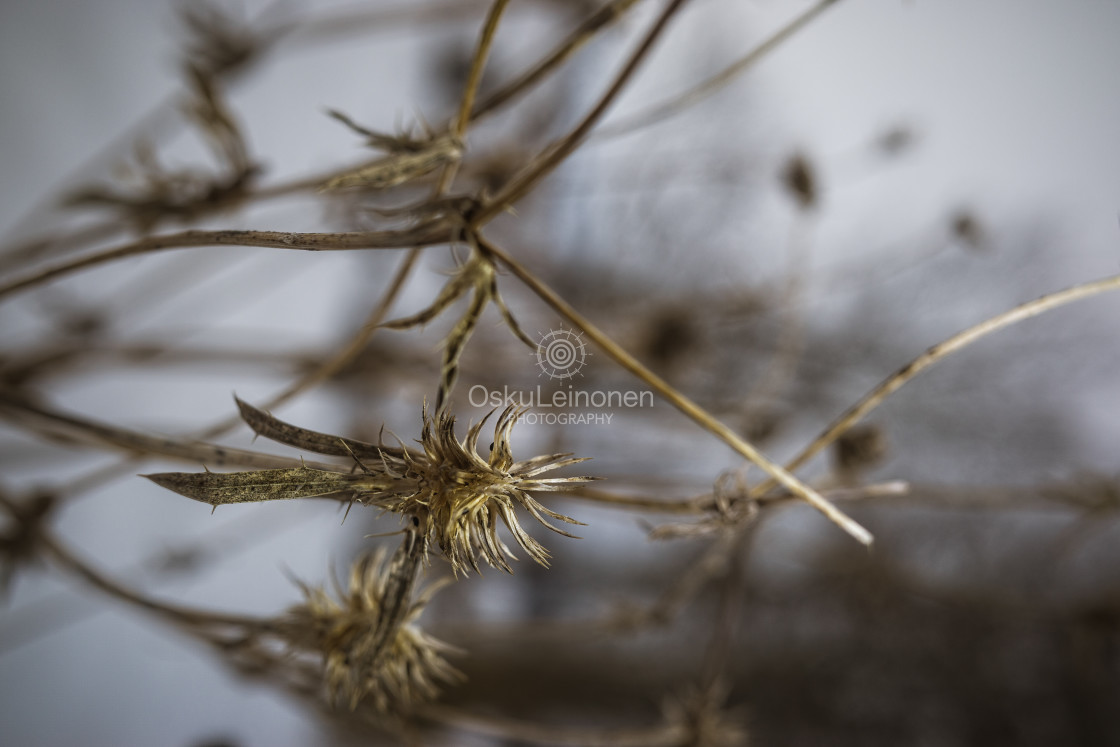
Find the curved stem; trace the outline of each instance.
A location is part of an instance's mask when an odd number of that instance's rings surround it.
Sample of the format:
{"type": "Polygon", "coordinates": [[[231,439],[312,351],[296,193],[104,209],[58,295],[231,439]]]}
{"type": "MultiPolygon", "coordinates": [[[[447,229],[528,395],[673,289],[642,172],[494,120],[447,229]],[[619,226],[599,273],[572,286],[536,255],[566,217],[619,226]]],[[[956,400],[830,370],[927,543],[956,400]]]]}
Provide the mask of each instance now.
{"type": "MultiPolygon", "coordinates": [[[[799,454],[784,467],[788,470],[796,470],[829,445],[905,384],[934,363],[992,333],[1021,321],[1066,304],[1120,288],[1120,274],[1080,285],[1039,298],[984,321],[953,336],[931,347],[883,381],[837,418],[799,454]]],[[[752,489],[752,494],[760,495],[776,486],[778,481],[771,479],[752,489]]]]}
{"type": "Polygon", "coordinates": [[[473,118],[481,118],[495,111],[520,94],[530,89],[549,73],[555,70],[567,60],[598,32],[619,18],[640,0],[612,0],[589,16],[550,53],[543,59],[524,73],[492,94],[474,109],[473,118]]]}
{"type": "MultiPolygon", "coordinates": [[[[205,611],[155,600],[108,577],[70,551],[46,529],[38,528],[35,537],[37,545],[48,552],[57,563],[89,584],[117,599],[170,619],[174,622],[188,626],[207,625],[239,626],[263,629],[269,625],[269,621],[262,618],[205,611]]],[[[17,510],[16,505],[6,497],[0,495],[0,504],[15,515],[17,510]]]]}
{"type": "Polygon", "coordinates": [[[549,147],[499,191],[497,195],[482,206],[472,222],[472,226],[479,227],[522,198],[576,149],[625,87],[673,16],[687,0],[671,0],[630,57],[611,85],[593,108],[573,130],[549,147]]]}
{"type": "Polygon", "coordinates": [[[471,118],[472,110],[485,65],[501,16],[508,4],[508,0],[495,0],[485,21],[464,89],[457,118],[452,128],[452,134],[459,139],[464,135],[471,118]]]}
{"type": "Polygon", "coordinates": [[[613,125],[604,128],[593,136],[597,141],[622,136],[669,118],[684,111],[720,90],[814,20],[825,10],[840,0],[821,0],[773,34],[752,50],[721,71],[681,94],[643,110],[613,125]]]}
{"type": "Polygon", "coordinates": [[[478,242],[559,314],[578,327],[622,367],[646,383],[666,400],[705,430],[710,432],[752,463],[758,466],[792,493],[807,501],[862,544],[870,545],[873,539],[870,532],[841,511],[816,491],[767,457],[749,442],[647,368],[516,261],[480,236],[478,242]]]}
{"type": "Polygon", "coordinates": [[[180,248],[214,246],[243,246],[310,251],[339,251],[365,249],[398,249],[447,242],[453,231],[445,222],[395,231],[379,231],[332,233],[305,233],[276,231],[222,230],[213,231],[193,230],[147,238],[54,266],[0,286],[0,298],[20,290],[90,267],[133,256],[180,248]]]}

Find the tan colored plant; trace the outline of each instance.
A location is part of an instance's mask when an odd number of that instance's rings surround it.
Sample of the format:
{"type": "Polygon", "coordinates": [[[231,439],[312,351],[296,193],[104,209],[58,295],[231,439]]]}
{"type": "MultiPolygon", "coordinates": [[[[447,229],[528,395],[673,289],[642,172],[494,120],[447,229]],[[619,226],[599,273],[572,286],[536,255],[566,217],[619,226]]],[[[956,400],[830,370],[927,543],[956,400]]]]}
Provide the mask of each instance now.
{"type": "MultiPolygon", "coordinates": [[[[0,281],[0,302],[91,268],[176,249],[222,246],[309,252],[407,252],[353,331],[336,347],[283,357],[296,373],[258,408],[237,399],[239,415],[188,436],[163,437],[62,410],[50,403],[47,375],[70,364],[79,371],[91,351],[66,347],[7,357],[1,365],[0,415],[25,432],[120,453],[120,462],[30,496],[0,495],[9,525],[0,540],[3,584],[34,561],[46,559],[84,583],[207,644],[234,668],[307,703],[322,705],[338,723],[388,730],[402,742],[433,726],[543,743],[627,745],[739,745],[748,742],[746,720],[734,697],[734,639],[744,607],[744,569],[757,528],[783,506],[805,502],[862,546],[873,546],[873,533],[846,510],[853,501],[897,498],[910,490],[903,481],[864,485],[862,473],[884,454],[887,441],[879,429],[853,430],[869,413],[925,369],[998,330],[1060,306],[1120,288],[1120,276],[1084,283],[1018,306],[934,345],[881,382],[784,463],[767,455],[770,446],[732,417],[782,399],[807,348],[797,309],[797,262],[783,292],[783,328],[768,372],[750,388],[731,388],[732,406],[722,407],[707,392],[727,370],[690,387],[651,362],[622,322],[630,310],[568,300],[556,259],[513,232],[499,240],[491,223],[523,202],[576,151],[679,113],[745,72],[838,1],[820,0],[712,77],[606,129],[602,121],[677,19],[688,0],[664,0],[591,106],[568,130],[546,143],[530,136],[509,150],[493,183],[479,175],[489,155],[472,142],[473,128],[535,92],[581,48],[641,2],[612,0],[587,11],[556,44],[507,81],[481,93],[484,68],[509,1],[490,2],[462,81],[455,115],[438,127],[378,133],[333,109],[330,114],[379,153],[376,157],[263,188],[261,168],[224,93],[227,78],[257,62],[298,25],[255,28],[205,6],[185,12],[191,38],[184,111],[219,163],[217,170],[167,170],[147,143],[136,142],[132,183],[100,183],[70,191],[67,204],[108,216],[90,229],[23,243],[0,256],[11,275],[0,281]],[[582,525],[551,502],[561,498],[629,512],[674,516],[673,523],[647,527],[651,541],[692,540],[701,550],[651,583],[651,597],[578,621],[543,618],[520,621],[517,642],[497,654],[547,656],[555,648],[532,643],[559,630],[561,639],[583,643],[677,626],[695,647],[683,667],[668,656],[650,657],[649,679],[666,697],[662,713],[643,725],[586,729],[537,723],[439,703],[444,692],[467,679],[448,659],[472,653],[441,641],[416,625],[442,581],[420,589],[433,568],[446,560],[455,592],[472,593],[483,565],[511,573],[518,548],[543,569],[554,557],[522,524],[526,515],[561,537],[575,537],[559,524],[582,525]],[[301,581],[302,601],[269,617],[221,613],[154,597],[110,576],[72,550],[51,527],[60,506],[156,457],[187,462],[190,470],[143,475],[163,488],[211,506],[315,498],[396,516],[400,543],[392,554],[367,538],[344,586],[336,582],[335,594],[301,581]],[[549,310],[634,381],[648,388],[736,461],[729,472],[705,474],[698,496],[681,497],[662,469],[696,439],[693,431],[674,431],[670,450],[645,449],[609,490],[590,486],[595,477],[560,473],[584,460],[554,443],[528,459],[514,457],[513,430],[528,409],[511,404],[496,415],[488,448],[484,434],[495,410],[456,434],[455,395],[462,376],[505,382],[502,342],[492,343],[483,320],[492,303],[505,345],[536,347],[506,303],[521,295],[549,310]],[[373,389],[395,374],[410,384],[389,391],[419,414],[419,439],[360,439],[293,426],[268,412],[320,384],[347,386],[347,377],[373,389]],[[307,195],[339,210],[362,230],[284,231],[219,228],[160,232],[171,223],[193,224],[281,196],[307,195]],[[448,247],[450,275],[416,313],[390,318],[424,251],[448,247]],[[317,462],[212,443],[243,422],[257,435],[316,456],[317,462]],[[437,355],[397,351],[374,336],[414,339],[420,328],[451,316],[437,355]],[[811,480],[799,470],[830,446],[838,466],[827,479],[811,480]],[[686,616],[708,587],[718,591],[700,625],[686,616]],[[668,684],[655,681],[663,668],[680,676],[668,684]],[[488,365],[470,370],[473,352],[481,352],[488,365]]],[[[795,221],[810,221],[825,198],[808,155],[789,158],[779,180],[798,208],[795,221]]],[[[454,11],[478,15],[477,3],[453,3],[454,7],[371,11],[372,23],[417,22],[454,11]]],[[[170,342],[153,349],[138,345],[98,351],[137,365],[177,350],[170,342]]],[[[197,350],[186,358],[236,360],[240,351],[197,350]]],[[[714,316],[717,300],[696,293],[688,304],[714,316]]],[[[701,336],[716,323],[669,331],[665,338],[701,336]]],[[[596,289],[594,273],[576,269],[580,290],[596,289]]],[[[975,241],[979,228],[958,222],[957,234],[975,241]]],[[[304,34],[327,33],[333,25],[304,24],[304,34]]],[[[486,624],[482,636],[500,637],[502,626],[486,624]]],[[[1063,504],[1078,504],[1067,491],[1053,490],[1063,504]]],[[[1106,501],[1092,503],[1094,512],[1116,508],[1106,501]]],[[[603,583],[618,569],[606,562],[603,583]]],[[[595,676],[571,679],[590,688],[595,676]]]]}

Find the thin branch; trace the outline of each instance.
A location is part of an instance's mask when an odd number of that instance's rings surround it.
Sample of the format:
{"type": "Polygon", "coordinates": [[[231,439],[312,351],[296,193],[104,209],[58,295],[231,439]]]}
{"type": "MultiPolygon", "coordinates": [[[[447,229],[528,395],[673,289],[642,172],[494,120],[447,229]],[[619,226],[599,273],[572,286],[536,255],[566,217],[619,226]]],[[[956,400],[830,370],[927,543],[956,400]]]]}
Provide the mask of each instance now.
{"type": "Polygon", "coordinates": [[[29,427],[55,436],[80,442],[107,445],[138,454],[155,455],[218,467],[235,466],[261,469],[298,467],[302,465],[328,470],[337,469],[337,464],[318,464],[297,459],[161,436],[153,436],[59,412],[7,394],[0,394],[0,415],[8,419],[27,422],[29,427]]]}
{"type": "Polygon", "coordinates": [[[403,230],[332,233],[305,233],[274,231],[228,230],[209,231],[193,230],[172,234],[151,237],[54,266],[0,286],[0,298],[20,290],[90,267],[133,256],[180,248],[215,246],[244,246],[309,251],[337,251],[367,249],[396,249],[449,242],[453,232],[448,221],[442,220],[403,230]]]}
{"type": "MultiPolygon", "coordinates": [[[[199,575],[213,570],[218,563],[244,554],[257,546],[301,525],[304,519],[293,514],[271,514],[266,516],[253,512],[227,522],[215,530],[208,529],[204,536],[185,540],[175,545],[161,547],[130,566],[126,576],[148,575],[150,584],[171,580],[189,570],[197,572],[191,578],[198,581],[199,575]]],[[[25,646],[35,643],[103,613],[107,608],[82,605],[75,608],[65,603],[73,598],[65,591],[59,589],[9,611],[0,640],[0,658],[25,646]]],[[[114,574],[119,578],[123,573],[118,569],[114,574]]]]}
{"type": "MultiPolygon", "coordinates": [[[[451,127],[451,135],[457,141],[461,142],[470,123],[472,108],[500,19],[509,0],[494,0],[483,26],[464,87],[457,116],[451,127]]],[[[460,167],[461,159],[455,159],[446,164],[443,168],[432,194],[431,202],[443,196],[450,187],[460,167]]]]}
{"type": "Polygon", "coordinates": [[[625,87],[660,35],[666,29],[671,18],[687,0],[671,0],[629,58],[608,89],[593,108],[573,130],[554,143],[502,188],[498,194],[481,207],[471,223],[475,227],[481,226],[519,200],[582,144],[587,135],[625,87]]]}
{"type": "MultiPolygon", "coordinates": [[[[931,347],[883,381],[836,419],[799,454],[785,466],[787,470],[795,470],[828,446],[901,387],[931,365],[988,335],[1016,323],[1072,302],[1120,289],[1120,274],[1063,290],[1021,305],[969,328],[931,347]]],[[[769,480],[755,487],[752,493],[760,495],[776,486],[778,480],[769,480]]]]}
{"type": "MultiPolygon", "coordinates": [[[[281,391],[264,401],[260,406],[264,409],[276,408],[332,377],[347,367],[360,355],[380,326],[392,305],[398,297],[409,275],[415,266],[421,252],[420,248],[412,248],[398,269],[389,288],[372,310],[360,329],[356,331],[341,349],[281,391]]],[[[232,417],[207,429],[200,435],[204,438],[215,438],[241,422],[240,418],[232,417]]]]}
{"type": "Polygon", "coordinates": [[[473,118],[478,119],[499,109],[506,103],[520,94],[530,89],[549,73],[557,69],[600,31],[620,18],[640,0],[612,0],[589,16],[550,53],[534,66],[492,94],[474,109],[473,118]]]}
{"type": "Polygon", "coordinates": [[[464,135],[471,118],[471,114],[475,99],[489,53],[501,16],[508,4],[509,0],[495,0],[491,7],[483,27],[478,45],[472,60],[470,69],[461,100],[459,111],[452,130],[453,136],[460,138],[464,135]]]}
{"type": "MultiPolygon", "coordinates": [[[[35,537],[38,546],[47,551],[59,565],[81,578],[89,584],[117,599],[170,619],[176,623],[190,626],[205,625],[241,626],[261,628],[269,624],[267,620],[248,616],[209,612],[155,600],[110,578],[71,552],[47,530],[40,528],[35,537]]],[[[0,496],[0,504],[15,515],[16,505],[6,497],[0,496]]]]}
{"type": "Polygon", "coordinates": [[[103,222],[90,224],[69,231],[27,239],[0,249],[0,272],[8,272],[19,266],[65,250],[72,250],[107,239],[118,234],[123,228],[119,220],[114,217],[103,222]]]}
{"type": "Polygon", "coordinates": [[[580,329],[622,367],[646,383],[671,404],[700,426],[720,439],[749,461],[759,467],[794,494],[807,501],[862,544],[869,545],[873,538],[869,532],[809,486],[768,458],[749,442],[651,371],[594,325],[514,259],[479,236],[478,243],[497,258],[554,310],[580,329]]]}
{"type": "MultiPolygon", "coordinates": [[[[623,494],[587,486],[578,486],[566,492],[563,497],[596,503],[608,508],[615,508],[626,511],[642,511],[665,514],[694,515],[708,513],[717,509],[717,502],[714,494],[706,493],[689,498],[681,499],[650,498],[623,494]]],[[[890,481],[863,486],[838,488],[819,491],[825,498],[833,502],[841,502],[903,496],[910,493],[910,485],[904,481],[890,481]]],[[[769,506],[799,499],[791,493],[772,493],[756,498],[761,506],[769,506]]],[[[743,496],[732,498],[731,503],[749,498],[743,496]]]]}
{"type": "Polygon", "coordinates": [[[612,125],[607,126],[595,134],[594,140],[604,140],[626,135],[669,118],[686,110],[717,92],[729,84],[738,76],[749,69],[816,18],[824,11],[840,0],[822,0],[784,26],[751,51],[721,71],[692,88],[672,98],[651,106],[612,125]]]}

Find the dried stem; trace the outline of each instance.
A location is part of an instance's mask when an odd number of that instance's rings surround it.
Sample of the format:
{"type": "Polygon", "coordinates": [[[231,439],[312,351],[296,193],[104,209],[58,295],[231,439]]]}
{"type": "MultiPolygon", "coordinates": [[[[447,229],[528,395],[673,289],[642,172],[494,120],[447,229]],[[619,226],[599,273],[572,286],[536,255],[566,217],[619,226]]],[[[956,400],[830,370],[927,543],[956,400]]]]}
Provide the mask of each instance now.
{"type": "Polygon", "coordinates": [[[464,89],[457,117],[452,128],[453,135],[458,138],[462,138],[466,131],[472,115],[472,110],[485,65],[501,16],[508,4],[508,0],[495,0],[490,9],[483,27],[477,49],[473,57],[470,69],[464,89]]]}
{"type": "MultiPolygon", "coordinates": [[[[313,369],[261,404],[266,409],[276,408],[332,377],[352,363],[361,353],[379,328],[392,305],[398,297],[420,254],[420,248],[412,248],[395,274],[390,286],[375,306],[365,322],[338,351],[321,362],[313,369]]],[[[208,428],[200,436],[204,438],[213,438],[224,433],[239,423],[241,419],[233,417],[208,428]]]]}
{"type": "Polygon", "coordinates": [[[172,438],[147,435],[116,426],[108,425],[71,415],[64,414],[10,395],[0,393],[0,414],[9,419],[26,422],[29,426],[55,436],[115,447],[136,454],[163,456],[199,464],[222,467],[233,466],[263,469],[297,467],[303,464],[325,469],[333,469],[336,465],[314,464],[296,459],[172,438]]]}
{"type": "MultiPolygon", "coordinates": [[[[248,616],[206,612],[193,608],[155,600],[116,581],[102,573],[70,551],[47,530],[40,527],[36,533],[36,543],[44,550],[63,568],[80,577],[88,584],[108,594],[121,601],[159,615],[177,624],[191,627],[205,625],[237,626],[262,628],[267,624],[264,619],[248,616]]],[[[18,507],[5,496],[0,495],[0,502],[13,516],[18,514],[18,507]]]]}
{"type": "Polygon", "coordinates": [[[244,246],[309,251],[343,251],[365,249],[396,249],[437,244],[449,241],[454,231],[445,220],[433,225],[428,225],[396,231],[380,231],[329,233],[306,233],[267,231],[225,230],[211,231],[191,230],[179,233],[151,237],[54,266],[0,286],[0,299],[13,293],[83,269],[133,256],[180,248],[216,246],[244,246]]]}
{"type": "MultiPolygon", "coordinates": [[[[684,499],[650,498],[620,494],[615,492],[586,486],[574,488],[565,494],[566,498],[582,500],[621,510],[682,515],[697,515],[709,513],[717,509],[717,499],[713,493],[707,493],[684,499]]],[[[863,486],[838,488],[818,491],[831,502],[861,500],[903,496],[909,494],[909,484],[904,481],[890,481],[863,486]]],[[[791,493],[771,493],[756,499],[762,507],[800,499],[791,493]]],[[[746,496],[732,498],[732,506],[736,501],[750,499],[746,496]]]]}
{"type": "MultiPolygon", "coordinates": [[[[494,0],[483,26],[464,87],[457,116],[451,127],[451,135],[457,141],[461,141],[465,135],[471,120],[471,111],[501,16],[508,4],[508,0],[494,0]]],[[[448,163],[443,167],[429,202],[433,202],[443,196],[450,187],[460,167],[461,158],[448,163]]]]}
{"type": "Polygon", "coordinates": [[[723,70],[690,89],[668,100],[649,107],[614,124],[605,127],[595,134],[594,139],[601,140],[623,136],[671,117],[688,109],[728,85],[738,76],[749,69],[816,18],[824,11],[840,0],[822,0],[773,34],[758,46],[723,70]]]}
{"type": "Polygon", "coordinates": [[[479,236],[479,244],[505,265],[515,275],[554,310],[580,329],[622,367],[646,383],[671,404],[703,428],[724,442],[752,463],[760,467],[791,492],[807,501],[858,541],[866,545],[872,544],[872,536],[867,530],[838,509],[816,491],[764,455],[755,447],[694,402],[651,371],[594,325],[514,259],[479,236]]]}
{"type": "MultiPolygon", "coordinates": [[[[1082,284],[1051,294],[1021,305],[969,328],[931,347],[883,381],[836,419],[800,453],[785,466],[788,471],[796,470],[829,445],[905,384],[934,363],[994,332],[1072,302],[1092,297],[1099,294],[1120,289],[1120,274],[1099,280],[1082,284]]],[[[780,480],[771,479],[755,487],[751,493],[760,495],[775,487],[780,480]]]]}
{"type": "Polygon", "coordinates": [[[613,0],[601,7],[589,16],[550,53],[534,66],[492,94],[474,109],[473,118],[478,119],[497,110],[522,93],[529,90],[547,75],[559,67],[599,32],[620,18],[641,0],[613,0]]]}
{"type": "Polygon", "coordinates": [[[480,226],[515,203],[530,191],[576,149],[625,87],[658,38],[668,25],[669,21],[687,0],[671,0],[629,58],[611,85],[592,109],[574,129],[554,143],[502,188],[499,193],[479,209],[472,222],[472,226],[480,226]]]}

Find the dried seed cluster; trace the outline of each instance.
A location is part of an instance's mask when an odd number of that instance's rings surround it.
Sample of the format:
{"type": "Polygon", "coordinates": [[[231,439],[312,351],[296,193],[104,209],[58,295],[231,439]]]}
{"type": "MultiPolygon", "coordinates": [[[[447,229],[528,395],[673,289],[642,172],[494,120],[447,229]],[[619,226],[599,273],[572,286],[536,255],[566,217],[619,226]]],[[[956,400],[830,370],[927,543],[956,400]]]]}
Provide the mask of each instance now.
{"type": "Polygon", "coordinates": [[[289,610],[282,627],[292,648],[321,653],[323,660],[325,683],[332,703],[354,708],[366,697],[382,713],[402,713],[417,703],[436,698],[440,685],[458,682],[463,676],[443,657],[456,649],[431,637],[411,624],[429,600],[435,587],[420,595],[407,608],[400,623],[392,625],[393,609],[398,600],[393,590],[393,568],[386,568],[384,551],[366,554],[352,566],[347,589],[337,588],[337,600],[321,588],[302,585],[305,601],[289,610]]]}
{"type": "Polygon", "coordinates": [[[564,536],[574,536],[549,522],[549,518],[572,524],[581,523],[547,508],[532,497],[533,491],[559,491],[570,485],[587,481],[589,477],[541,478],[543,473],[586,460],[565,454],[545,455],[514,462],[510,442],[512,429],[523,410],[509,407],[498,418],[488,459],[478,454],[478,440],[486,419],[471,427],[461,443],[454,434],[455,418],[443,412],[435,420],[426,413],[420,442],[424,452],[418,455],[404,449],[399,456],[386,454],[382,463],[387,474],[416,487],[409,495],[400,495],[395,503],[386,507],[396,512],[426,515],[431,537],[438,545],[457,573],[479,568],[479,556],[491,566],[512,571],[506,559],[515,556],[497,535],[499,521],[509,529],[517,543],[538,563],[547,566],[549,555],[546,549],[522,528],[514,510],[519,505],[543,525],[564,536]]]}
{"type": "Polygon", "coordinates": [[[519,522],[515,510],[519,505],[543,525],[564,536],[573,536],[550,522],[549,518],[571,524],[581,523],[547,508],[532,497],[531,492],[555,492],[594,478],[585,477],[545,478],[544,473],[586,460],[566,454],[544,455],[514,462],[510,441],[513,427],[523,410],[510,406],[498,417],[488,458],[478,453],[478,441],[487,417],[470,428],[464,440],[455,438],[455,418],[444,410],[434,417],[424,410],[420,449],[376,445],[329,435],[292,426],[239,401],[243,417],[258,434],[306,450],[354,459],[359,469],[353,472],[301,467],[233,473],[165,473],[146,476],[154,482],[190,498],[214,505],[328,495],[416,518],[425,547],[434,542],[451,562],[456,574],[479,569],[479,557],[491,566],[511,572],[507,559],[515,556],[497,534],[499,524],[505,524],[517,543],[537,562],[547,566],[548,551],[527,533],[519,522]]]}

